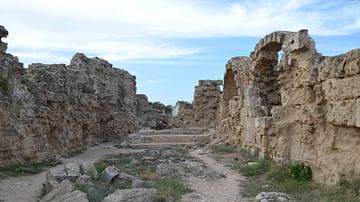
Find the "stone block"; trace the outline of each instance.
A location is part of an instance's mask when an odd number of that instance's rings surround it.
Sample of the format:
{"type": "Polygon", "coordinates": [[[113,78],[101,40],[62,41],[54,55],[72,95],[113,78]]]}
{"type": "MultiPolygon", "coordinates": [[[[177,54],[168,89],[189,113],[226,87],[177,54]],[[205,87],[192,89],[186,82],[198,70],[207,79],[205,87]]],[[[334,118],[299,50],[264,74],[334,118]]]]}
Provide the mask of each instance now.
{"type": "Polygon", "coordinates": [[[258,96],[248,96],[250,97],[245,97],[245,106],[252,107],[262,106],[261,105],[261,98],[258,96]]]}
{"type": "Polygon", "coordinates": [[[109,166],[105,168],[103,172],[104,177],[106,178],[108,182],[112,182],[114,179],[115,178],[119,176],[120,172],[120,170],[114,166],[109,166]]]}
{"type": "Polygon", "coordinates": [[[262,106],[257,106],[255,107],[247,107],[248,111],[248,116],[251,117],[260,117],[267,116],[267,113],[262,106]]]}
{"type": "Polygon", "coordinates": [[[272,125],[273,121],[272,117],[258,117],[254,119],[255,121],[255,126],[256,128],[269,129],[272,125]]]}
{"type": "Polygon", "coordinates": [[[47,171],[46,179],[47,183],[49,181],[55,181],[59,183],[65,180],[68,180],[68,178],[67,174],[64,169],[54,169],[47,171]]]}
{"type": "Polygon", "coordinates": [[[356,108],[357,101],[353,100],[349,100],[345,101],[341,101],[331,102],[327,103],[326,108],[326,121],[335,125],[348,126],[356,126],[356,118],[357,106],[356,108]]]}
{"type": "Polygon", "coordinates": [[[76,181],[77,178],[81,176],[80,168],[79,164],[75,163],[70,163],[72,164],[66,164],[64,167],[64,169],[68,177],[68,179],[72,182],[76,181]]]}
{"type": "Polygon", "coordinates": [[[89,163],[83,162],[80,164],[80,169],[82,174],[90,176],[93,180],[94,179],[98,178],[98,173],[93,163],[89,163]]]}
{"type": "Polygon", "coordinates": [[[250,96],[248,97],[253,96],[258,96],[259,94],[259,88],[258,88],[254,86],[246,86],[245,88],[244,86],[244,91],[245,95],[244,96],[246,97],[250,96]]]}
{"type": "Polygon", "coordinates": [[[358,97],[360,97],[360,87],[359,89],[360,83],[360,79],[359,75],[354,77],[339,79],[329,79],[323,82],[322,84],[322,88],[324,92],[325,98],[325,100],[330,100],[328,101],[337,100],[352,99],[358,97]]]}
{"type": "Polygon", "coordinates": [[[356,126],[359,127],[360,127],[360,98],[359,98],[357,99],[356,100],[356,110],[355,114],[356,118],[356,126]]]}
{"type": "Polygon", "coordinates": [[[282,106],[273,106],[271,110],[271,114],[274,122],[280,121],[280,120],[284,119],[284,107],[282,106]]]}

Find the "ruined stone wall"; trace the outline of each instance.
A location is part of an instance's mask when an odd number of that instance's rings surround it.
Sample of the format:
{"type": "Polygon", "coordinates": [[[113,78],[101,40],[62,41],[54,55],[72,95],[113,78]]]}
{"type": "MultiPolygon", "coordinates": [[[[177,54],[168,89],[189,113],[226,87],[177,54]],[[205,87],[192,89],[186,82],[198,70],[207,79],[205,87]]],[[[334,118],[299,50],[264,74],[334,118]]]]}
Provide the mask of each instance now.
{"type": "Polygon", "coordinates": [[[193,115],[192,104],[188,103],[180,103],[178,102],[175,107],[176,109],[176,115],[172,117],[171,121],[172,123],[172,127],[181,128],[183,128],[190,125],[193,119],[193,115]]]}
{"type": "MultiPolygon", "coordinates": [[[[0,62],[0,164],[3,165],[35,159],[50,158],[56,155],[62,154],[87,144],[112,140],[119,141],[125,138],[129,133],[138,130],[138,124],[136,114],[136,88],[135,77],[123,70],[115,68],[105,60],[98,58],[88,58],[82,54],[75,54],[69,65],[59,64],[50,65],[40,64],[32,64],[26,70],[16,57],[6,53],[6,44],[1,41],[0,62]]],[[[7,31],[0,26],[0,37],[7,37],[7,31]]]]}
{"type": "Polygon", "coordinates": [[[137,108],[136,113],[139,121],[139,125],[142,127],[148,127],[154,129],[160,130],[161,129],[166,129],[171,128],[171,126],[170,119],[171,119],[170,115],[164,114],[161,110],[155,109],[153,107],[149,101],[148,100],[147,96],[143,94],[138,94],[137,96],[136,94],[137,100],[137,108]]]}
{"type": "Polygon", "coordinates": [[[180,120],[184,126],[189,127],[211,128],[215,128],[220,99],[221,95],[221,91],[220,87],[223,83],[222,80],[199,80],[198,86],[195,86],[193,102],[191,106],[185,105],[179,109],[179,112],[176,118],[180,120]]]}
{"type": "Polygon", "coordinates": [[[263,38],[256,46],[250,57],[239,57],[231,59],[227,64],[224,80],[224,90],[221,103],[221,112],[222,119],[218,130],[221,136],[231,143],[235,143],[253,152],[259,152],[262,157],[266,155],[276,160],[296,160],[305,162],[311,166],[316,181],[328,184],[336,184],[342,177],[350,177],[360,172],[360,131],[359,127],[360,119],[360,87],[360,50],[356,49],[341,55],[330,57],[325,57],[317,53],[314,42],[309,36],[305,29],[298,32],[274,32],[263,38]]]}

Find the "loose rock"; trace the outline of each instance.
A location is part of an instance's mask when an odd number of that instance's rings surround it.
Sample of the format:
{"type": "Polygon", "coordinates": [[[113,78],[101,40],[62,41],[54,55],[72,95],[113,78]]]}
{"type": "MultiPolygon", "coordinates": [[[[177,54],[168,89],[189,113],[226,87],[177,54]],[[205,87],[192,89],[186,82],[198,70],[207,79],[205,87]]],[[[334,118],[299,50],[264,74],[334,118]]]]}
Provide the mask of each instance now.
{"type": "Polygon", "coordinates": [[[105,199],[101,202],[131,202],[155,202],[159,201],[159,197],[155,195],[157,193],[156,189],[122,189],[124,190],[119,190],[111,194],[104,198],[105,199]]]}

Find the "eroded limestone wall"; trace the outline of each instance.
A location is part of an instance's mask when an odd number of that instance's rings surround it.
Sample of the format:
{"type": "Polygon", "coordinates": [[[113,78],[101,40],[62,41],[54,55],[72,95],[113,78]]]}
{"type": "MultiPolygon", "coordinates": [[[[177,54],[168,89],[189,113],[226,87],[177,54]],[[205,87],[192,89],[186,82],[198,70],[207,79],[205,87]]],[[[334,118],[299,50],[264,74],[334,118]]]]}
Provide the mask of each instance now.
{"type": "Polygon", "coordinates": [[[267,155],[278,161],[285,160],[298,160],[309,164],[312,168],[315,180],[328,184],[336,184],[342,177],[350,177],[360,172],[360,100],[360,50],[356,49],[341,55],[330,57],[324,57],[315,50],[315,43],[309,36],[306,29],[298,32],[274,32],[262,38],[249,57],[239,57],[233,58],[227,63],[224,79],[224,90],[221,103],[221,123],[218,130],[222,138],[255,152],[259,152],[261,156],[267,155]]]}
{"type": "Polygon", "coordinates": [[[217,121],[217,116],[221,94],[220,86],[223,84],[223,80],[199,80],[198,84],[195,88],[193,101],[191,106],[186,104],[181,107],[177,116],[175,119],[179,120],[183,123],[181,125],[188,127],[211,128],[215,128],[217,121]]]}
{"type": "MultiPolygon", "coordinates": [[[[17,58],[6,52],[6,44],[1,41],[0,62],[0,164],[4,165],[28,160],[48,158],[65,153],[90,143],[115,140],[119,141],[125,138],[129,133],[137,130],[139,126],[136,114],[136,88],[135,77],[124,70],[113,68],[111,64],[101,58],[89,58],[82,54],[75,54],[69,65],[61,64],[48,65],[44,64],[32,64],[26,70],[17,58]]],[[[8,35],[4,27],[0,27],[0,38],[8,35]]]]}

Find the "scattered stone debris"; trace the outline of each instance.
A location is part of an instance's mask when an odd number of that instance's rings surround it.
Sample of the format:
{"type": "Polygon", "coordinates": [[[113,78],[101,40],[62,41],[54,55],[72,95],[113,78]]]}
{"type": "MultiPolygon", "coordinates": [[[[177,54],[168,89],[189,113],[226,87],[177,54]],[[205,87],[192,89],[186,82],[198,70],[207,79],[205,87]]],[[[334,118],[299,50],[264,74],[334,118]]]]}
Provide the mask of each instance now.
{"type": "Polygon", "coordinates": [[[130,201],[133,202],[158,202],[160,201],[160,197],[156,195],[157,191],[156,189],[151,189],[153,188],[147,189],[140,189],[136,188],[134,189],[127,189],[119,190],[111,194],[104,198],[103,202],[117,202],[115,201],[122,202],[130,201]]]}
{"type": "Polygon", "coordinates": [[[293,202],[294,200],[288,195],[284,193],[276,192],[260,192],[255,198],[256,202],[293,202]]]}

